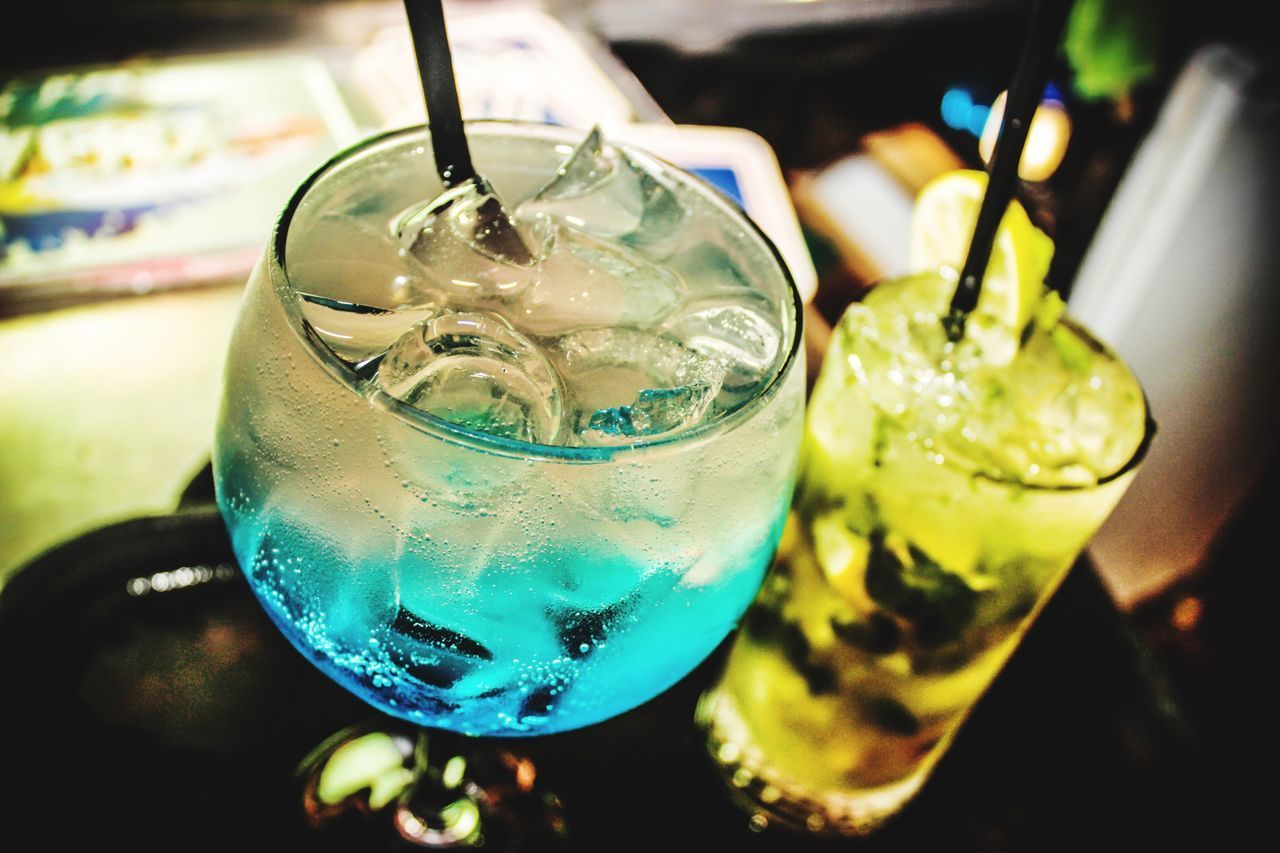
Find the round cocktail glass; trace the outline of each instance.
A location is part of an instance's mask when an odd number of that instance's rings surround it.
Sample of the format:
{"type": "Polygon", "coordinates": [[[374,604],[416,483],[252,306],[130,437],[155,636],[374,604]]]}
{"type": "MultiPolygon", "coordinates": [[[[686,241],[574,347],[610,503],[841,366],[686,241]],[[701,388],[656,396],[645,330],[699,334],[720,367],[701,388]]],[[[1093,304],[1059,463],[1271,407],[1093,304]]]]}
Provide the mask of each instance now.
{"type": "MultiPolygon", "coordinates": [[[[383,246],[402,212],[440,194],[425,129],[412,128],[376,137],[339,154],[304,183],[288,205],[248,286],[229,353],[213,458],[218,500],[242,569],[267,612],[292,643],[328,676],[381,711],[419,725],[469,735],[532,736],[582,727],[629,710],[668,688],[702,661],[732,629],[759,587],[788,513],[801,435],[804,386],[798,295],[775,249],[735,205],[697,179],[650,157],[662,180],[637,186],[684,200],[658,241],[631,235],[626,257],[643,256],[674,289],[625,293],[584,282],[581,294],[540,296],[537,287],[443,277],[383,246]],[[701,319],[721,317],[735,299],[771,313],[779,347],[747,393],[713,417],[671,432],[594,444],[533,443],[527,436],[559,432],[562,400],[541,400],[530,376],[565,394],[565,385],[530,368],[522,347],[560,349],[539,366],[574,357],[598,370],[582,341],[645,341],[638,316],[667,338],[701,319]],[[426,343],[460,347],[468,357],[454,373],[483,369],[524,382],[478,404],[507,418],[489,432],[455,408],[441,415],[396,398],[377,374],[379,358],[353,354],[361,336],[398,335],[414,324],[425,341],[434,322],[455,325],[426,343]],[[575,348],[556,341],[560,307],[573,317],[575,348]],[[396,294],[423,287],[443,290],[426,300],[396,294]],[[336,311],[334,323],[315,321],[312,310],[336,311]]],[[[549,181],[582,134],[542,125],[477,121],[468,131],[477,166],[513,208],[549,181]]],[[[599,244],[578,236],[579,257],[595,261],[599,244]]],[[[640,403],[605,413],[639,420],[640,403]]],[[[431,381],[470,381],[439,370],[431,381]]],[[[588,398],[594,386],[587,380],[575,393],[588,398]]]]}
{"type": "Polygon", "coordinates": [[[864,835],[901,809],[921,786],[965,719],[1086,544],[1128,487],[1154,430],[1137,380],[1112,352],[1067,318],[1035,327],[1012,364],[984,364],[973,342],[948,344],[941,327],[955,279],[926,274],[877,285],[865,302],[851,307],[837,327],[808,409],[796,505],[775,565],[747,616],[718,683],[703,695],[698,712],[712,755],[756,827],[777,824],[814,833],[864,835]]]}

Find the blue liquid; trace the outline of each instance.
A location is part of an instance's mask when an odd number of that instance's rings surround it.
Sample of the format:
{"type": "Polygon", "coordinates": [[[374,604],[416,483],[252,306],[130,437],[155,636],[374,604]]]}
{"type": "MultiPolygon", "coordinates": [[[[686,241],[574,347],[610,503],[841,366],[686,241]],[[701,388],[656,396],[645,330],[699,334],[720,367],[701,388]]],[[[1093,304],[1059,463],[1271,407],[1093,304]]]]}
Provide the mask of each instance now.
{"type": "Polygon", "coordinates": [[[726,532],[725,568],[714,581],[697,585],[686,582],[687,565],[646,565],[619,553],[602,554],[566,540],[532,549],[522,559],[486,562],[482,546],[470,550],[479,562],[460,560],[457,552],[425,542],[408,552],[355,556],[339,531],[318,529],[286,515],[286,508],[241,497],[233,473],[224,469],[219,478],[219,500],[238,558],[255,593],[284,634],[317,668],[378,709],[420,725],[485,736],[529,736],[576,729],[627,711],[667,689],[708,656],[732,628],[756,592],[773,552],[786,510],[781,504],[772,530],[726,532]]]}

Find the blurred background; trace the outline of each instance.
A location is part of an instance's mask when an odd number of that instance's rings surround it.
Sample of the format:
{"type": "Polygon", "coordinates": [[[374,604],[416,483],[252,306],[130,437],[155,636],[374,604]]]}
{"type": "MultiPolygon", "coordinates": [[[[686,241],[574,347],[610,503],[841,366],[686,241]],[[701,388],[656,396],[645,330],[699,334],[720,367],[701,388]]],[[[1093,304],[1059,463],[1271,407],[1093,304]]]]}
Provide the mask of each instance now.
{"type": "MultiPolygon", "coordinates": [[[[400,2],[43,0],[11,18],[0,66],[0,579],[57,543],[119,519],[171,511],[208,456],[221,364],[243,281],[288,194],[317,163],[364,135],[424,118],[400,2]]],[[[1089,550],[1109,595],[1170,675],[1174,692],[1212,751],[1246,755],[1263,706],[1254,664],[1265,623],[1254,573],[1270,571],[1262,537],[1277,504],[1276,312],[1280,115],[1276,33],[1247,0],[1175,5],[1155,0],[1078,0],[1034,130],[1019,195],[1057,247],[1049,279],[1079,316],[1135,367],[1161,429],[1151,456],[1125,500],[1089,550]]],[[[828,326],[879,277],[904,271],[911,198],[928,179],[953,167],[981,168],[1031,4],[1018,0],[457,0],[447,5],[465,115],[524,118],[624,130],[633,123],[744,128],[768,143],[763,150],[728,141],[717,155],[737,169],[748,209],[781,246],[810,291],[810,351],[820,355],[828,326]]],[[[705,151],[654,131],[655,148],[678,163],[705,151]]]]}

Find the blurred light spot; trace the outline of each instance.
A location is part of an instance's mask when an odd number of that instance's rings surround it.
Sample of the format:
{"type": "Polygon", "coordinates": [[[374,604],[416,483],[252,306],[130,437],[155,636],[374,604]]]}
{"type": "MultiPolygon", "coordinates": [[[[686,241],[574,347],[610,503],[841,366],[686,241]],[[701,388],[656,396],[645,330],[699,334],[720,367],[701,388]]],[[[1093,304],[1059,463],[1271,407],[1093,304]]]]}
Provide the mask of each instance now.
{"type": "Polygon", "coordinates": [[[969,114],[973,104],[971,95],[967,90],[956,88],[951,88],[943,95],[941,103],[941,116],[944,122],[953,129],[962,130],[967,127],[969,114]]]}
{"type": "Polygon", "coordinates": [[[1203,602],[1195,596],[1187,596],[1178,601],[1171,612],[1171,622],[1176,629],[1184,633],[1190,633],[1198,627],[1203,614],[1203,602]]]}
{"type": "Polygon", "coordinates": [[[981,136],[988,122],[991,111],[990,107],[982,105],[974,105],[967,112],[964,126],[973,136],[981,136]]]}
{"type": "MultiPolygon", "coordinates": [[[[464,845],[475,837],[479,828],[480,818],[479,809],[476,803],[469,798],[455,801],[441,810],[441,817],[444,822],[448,839],[459,845],[464,845]]],[[[454,846],[451,844],[442,844],[438,846],[454,846]]]]}
{"type": "Polygon", "coordinates": [[[380,777],[403,766],[403,756],[393,738],[383,732],[372,732],[342,743],[331,753],[321,769],[315,786],[315,796],[321,803],[336,804],[355,793],[375,784],[380,777]]]}
{"type": "Polygon", "coordinates": [[[536,777],[536,768],[532,761],[522,758],[517,760],[515,770],[517,787],[522,791],[527,792],[532,790],[536,777]]]}
{"type": "Polygon", "coordinates": [[[446,788],[457,788],[462,782],[466,767],[466,761],[464,757],[460,756],[454,756],[447,761],[442,771],[441,780],[446,788]]]}
{"type": "Polygon", "coordinates": [[[212,581],[225,582],[235,577],[235,569],[226,564],[219,564],[215,566],[201,565],[185,566],[169,571],[155,573],[148,577],[133,577],[126,582],[126,592],[132,596],[140,596],[155,592],[159,593],[191,587],[212,581]]]}
{"type": "MultiPolygon", "coordinates": [[[[1043,100],[1037,109],[1033,117],[1019,165],[1019,176],[1024,180],[1035,182],[1045,180],[1052,175],[1062,161],[1071,135],[1071,122],[1064,105],[1059,101],[1043,100]]],[[[992,105],[979,141],[979,152],[985,163],[990,161],[1003,114],[1006,93],[1002,92],[992,105]]]]}
{"type": "Polygon", "coordinates": [[[423,822],[415,816],[406,812],[397,815],[397,821],[400,827],[401,831],[411,838],[418,838],[425,834],[427,828],[423,822]]]}

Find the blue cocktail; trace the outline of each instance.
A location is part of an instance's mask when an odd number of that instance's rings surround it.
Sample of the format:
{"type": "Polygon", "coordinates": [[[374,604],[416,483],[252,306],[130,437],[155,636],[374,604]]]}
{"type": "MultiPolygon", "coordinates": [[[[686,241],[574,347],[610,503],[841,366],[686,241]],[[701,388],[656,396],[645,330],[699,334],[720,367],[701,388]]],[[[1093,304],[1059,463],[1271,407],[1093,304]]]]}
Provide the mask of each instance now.
{"type": "Polygon", "coordinates": [[[264,607],[294,645],[326,674],[381,710],[423,726],[477,735],[526,736],[578,728],[624,712],[667,689],[704,659],[730,631],[756,592],[779,537],[791,495],[801,428],[804,373],[795,287],[770,244],[733,204],[688,174],[633,149],[551,127],[481,122],[468,131],[479,170],[494,183],[441,192],[422,128],[381,135],[339,155],[298,189],[251,279],[231,347],[214,454],[218,497],[239,561],[264,607]],[[494,237],[489,213],[499,196],[512,213],[510,232],[494,237]]]}

